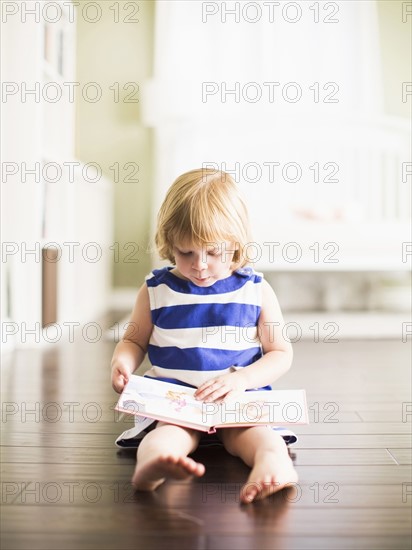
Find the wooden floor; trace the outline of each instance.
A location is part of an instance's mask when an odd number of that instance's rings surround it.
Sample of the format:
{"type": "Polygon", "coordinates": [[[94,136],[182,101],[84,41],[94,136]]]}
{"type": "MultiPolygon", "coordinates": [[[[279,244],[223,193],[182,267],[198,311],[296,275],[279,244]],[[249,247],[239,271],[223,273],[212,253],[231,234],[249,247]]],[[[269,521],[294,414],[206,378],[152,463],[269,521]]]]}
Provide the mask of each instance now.
{"type": "Polygon", "coordinates": [[[248,473],[247,467],[220,448],[201,449],[195,455],[207,465],[206,476],[196,481],[168,482],[154,494],[133,494],[129,481],[135,462],[134,452],[117,450],[114,445],[114,438],[131,424],[119,420],[113,409],[116,398],[109,381],[109,366],[114,342],[86,343],[79,338],[69,345],[53,346],[43,350],[22,350],[6,356],[2,369],[2,549],[91,549],[238,549],[314,549],[410,549],[412,488],[411,473],[411,428],[412,424],[410,343],[402,343],[401,334],[397,340],[342,341],[333,343],[302,341],[294,344],[295,356],[293,368],[281,381],[279,388],[306,388],[312,424],[296,428],[300,441],[290,449],[300,477],[298,485],[264,501],[246,506],[239,505],[238,492],[248,473]]]}

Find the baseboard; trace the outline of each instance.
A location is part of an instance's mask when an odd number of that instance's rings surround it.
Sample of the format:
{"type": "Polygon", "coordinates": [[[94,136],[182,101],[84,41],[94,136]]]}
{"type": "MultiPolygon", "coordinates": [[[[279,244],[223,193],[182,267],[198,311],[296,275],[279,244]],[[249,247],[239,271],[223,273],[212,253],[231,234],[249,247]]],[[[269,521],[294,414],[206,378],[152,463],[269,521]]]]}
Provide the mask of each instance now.
{"type": "Polygon", "coordinates": [[[376,311],[357,311],[349,312],[337,311],[297,312],[285,312],[284,315],[288,336],[291,341],[302,339],[308,339],[323,342],[331,342],[346,339],[398,339],[401,343],[404,339],[412,336],[412,326],[410,317],[407,313],[376,311]]]}
{"type": "Polygon", "coordinates": [[[11,320],[8,318],[6,318],[1,321],[1,355],[7,354],[13,351],[16,347],[16,343],[15,336],[8,330],[13,327],[11,325],[11,320]],[[5,330],[7,326],[7,331],[5,330]]]}

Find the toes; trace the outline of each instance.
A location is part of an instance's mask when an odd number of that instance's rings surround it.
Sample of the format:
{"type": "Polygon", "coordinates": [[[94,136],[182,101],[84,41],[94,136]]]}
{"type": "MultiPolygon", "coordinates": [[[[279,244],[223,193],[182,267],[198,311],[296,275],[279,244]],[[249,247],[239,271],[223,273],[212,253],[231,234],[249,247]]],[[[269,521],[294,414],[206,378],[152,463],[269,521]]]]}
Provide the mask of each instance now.
{"type": "Polygon", "coordinates": [[[183,467],[191,472],[192,474],[197,475],[203,475],[205,471],[205,468],[203,464],[197,462],[190,458],[186,457],[187,458],[182,458],[181,463],[183,467]]]}
{"type": "Polygon", "coordinates": [[[261,485],[255,482],[251,482],[242,487],[241,492],[240,498],[242,503],[248,503],[253,502],[258,494],[260,493],[262,489],[261,485]]]}
{"type": "Polygon", "coordinates": [[[276,492],[282,489],[284,486],[272,476],[266,476],[258,482],[256,481],[246,483],[242,488],[240,498],[242,503],[249,503],[254,501],[263,499],[276,492]]]}
{"type": "Polygon", "coordinates": [[[205,467],[203,464],[197,463],[196,466],[196,471],[194,472],[196,476],[200,477],[204,475],[205,471],[205,467]]]}
{"type": "Polygon", "coordinates": [[[179,470],[186,473],[191,475],[202,476],[205,472],[205,468],[203,464],[195,462],[194,460],[188,457],[179,457],[171,456],[169,457],[165,457],[164,462],[173,466],[179,470]]]}
{"type": "Polygon", "coordinates": [[[202,476],[205,472],[205,468],[203,464],[199,463],[196,462],[191,459],[187,459],[186,466],[189,471],[194,475],[198,476],[202,476]]]}

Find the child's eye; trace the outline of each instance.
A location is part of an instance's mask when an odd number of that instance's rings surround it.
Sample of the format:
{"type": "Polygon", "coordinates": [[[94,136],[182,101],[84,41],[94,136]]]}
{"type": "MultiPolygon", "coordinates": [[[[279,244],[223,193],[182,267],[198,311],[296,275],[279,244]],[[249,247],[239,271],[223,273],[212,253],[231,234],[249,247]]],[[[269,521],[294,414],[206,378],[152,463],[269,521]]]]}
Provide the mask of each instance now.
{"type": "Polygon", "coordinates": [[[178,250],[178,253],[183,256],[189,256],[191,253],[191,251],[185,252],[178,250]]]}

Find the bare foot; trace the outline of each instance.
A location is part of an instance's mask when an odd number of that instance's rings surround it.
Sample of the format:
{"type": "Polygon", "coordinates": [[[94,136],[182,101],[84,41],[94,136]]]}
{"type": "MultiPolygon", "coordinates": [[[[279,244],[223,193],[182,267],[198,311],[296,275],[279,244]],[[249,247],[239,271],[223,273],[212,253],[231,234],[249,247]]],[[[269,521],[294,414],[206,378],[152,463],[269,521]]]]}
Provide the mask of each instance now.
{"type": "Polygon", "coordinates": [[[282,489],[286,486],[297,482],[298,476],[291,460],[287,455],[279,457],[278,453],[270,452],[266,452],[256,463],[252,470],[246,483],[242,488],[240,494],[240,499],[242,503],[249,503],[254,501],[263,499],[272,494],[282,489]]]}
{"type": "Polygon", "coordinates": [[[205,468],[203,464],[199,463],[188,457],[179,457],[164,455],[156,458],[141,465],[137,464],[132,480],[132,484],[136,490],[147,491],[151,491],[155,489],[168,478],[179,479],[185,479],[192,476],[201,477],[205,472],[205,468]]]}

